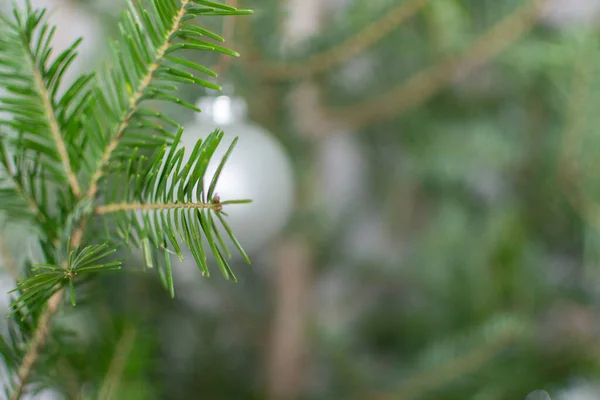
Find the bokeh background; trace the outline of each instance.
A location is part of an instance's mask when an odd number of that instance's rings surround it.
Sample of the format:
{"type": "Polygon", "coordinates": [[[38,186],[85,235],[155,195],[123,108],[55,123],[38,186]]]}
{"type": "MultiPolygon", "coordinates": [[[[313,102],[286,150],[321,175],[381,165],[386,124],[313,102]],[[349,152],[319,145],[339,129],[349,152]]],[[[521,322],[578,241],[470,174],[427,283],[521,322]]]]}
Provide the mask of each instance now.
{"type": "MultiPolygon", "coordinates": [[[[205,280],[189,262],[178,266],[175,300],[171,300],[154,273],[143,273],[139,256],[131,255],[124,271],[97,281],[82,292],[76,309],[65,308],[58,325],[74,331],[72,351],[59,357],[49,390],[32,398],[84,399],[92,393],[107,399],[287,399],[600,400],[600,134],[600,0],[239,0],[229,3],[256,10],[252,17],[200,21],[223,34],[243,57],[229,61],[205,54],[190,55],[219,71],[229,93],[244,98],[248,105],[247,121],[263,128],[266,139],[278,144],[293,170],[294,200],[292,210],[272,221],[279,196],[268,175],[242,177],[261,195],[252,212],[249,242],[266,226],[286,224],[251,250],[252,266],[233,260],[240,283],[226,282],[217,274],[205,280]]],[[[33,5],[49,8],[58,29],[55,43],[60,49],[81,35],[85,38],[74,72],[100,67],[108,56],[108,40],[118,34],[117,21],[124,4],[121,0],[34,0],[33,5]]],[[[11,227],[2,237],[2,291],[11,290],[21,261],[30,255],[26,229],[11,227]]],[[[187,125],[188,138],[207,134],[190,113],[172,110],[187,125]]],[[[181,97],[192,102],[208,93],[183,87],[181,97]]],[[[240,164],[256,162],[258,151],[238,154],[240,164]]],[[[259,161],[273,170],[280,166],[266,156],[259,161]]]]}

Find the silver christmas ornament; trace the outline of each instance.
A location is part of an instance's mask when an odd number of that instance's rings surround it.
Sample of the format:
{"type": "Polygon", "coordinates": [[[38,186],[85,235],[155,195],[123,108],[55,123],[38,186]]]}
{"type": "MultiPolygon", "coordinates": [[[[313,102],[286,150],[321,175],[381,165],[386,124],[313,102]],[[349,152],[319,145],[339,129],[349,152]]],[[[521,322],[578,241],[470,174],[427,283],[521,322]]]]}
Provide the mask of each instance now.
{"type": "Polygon", "coordinates": [[[225,205],[222,210],[228,214],[227,221],[246,252],[251,253],[257,251],[280,233],[286,224],[292,211],[294,195],[294,182],[291,162],[284,149],[273,136],[263,129],[247,121],[247,108],[243,99],[234,97],[221,96],[217,97],[204,97],[199,100],[198,107],[203,111],[197,114],[195,123],[186,128],[181,140],[188,158],[197,140],[205,137],[217,128],[224,131],[223,140],[211,160],[205,176],[205,185],[209,184],[215,174],[217,167],[232,141],[237,137],[239,141],[220,174],[215,191],[221,201],[232,200],[251,199],[253,203],[225,205]]]}
{"type": "Polygon", "coordinates": [[[600,20],[600,1],[596,0],[550,0],[543,4],[544,8],[542,18],[542,22],[548,25],[560,29],[564,29],[585,26],[593,26],[597,27],[600,20]]]}

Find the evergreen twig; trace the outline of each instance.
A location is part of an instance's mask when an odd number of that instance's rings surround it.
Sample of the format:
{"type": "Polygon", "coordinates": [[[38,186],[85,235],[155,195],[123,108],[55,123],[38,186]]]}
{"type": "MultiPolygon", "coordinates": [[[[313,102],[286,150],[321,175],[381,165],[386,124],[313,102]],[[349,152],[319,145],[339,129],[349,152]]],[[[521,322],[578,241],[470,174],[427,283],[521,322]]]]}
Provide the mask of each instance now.
{"type": "Polygon", "coordinates": [[[372,99],[348,106],[328,109],[328,115],[356,127],[361,127],[380,122],[384,119],[392,117],[397,117],[421,104],[432,97],[441,89],[459,78],[461,74],[465,77],[467,72],[475,66],[483,65],[520,38],[533,27],[543,13],[545,0],[530,0],[527,4],[498,22],[485,33],[480,36],[461,54],[450,56],[412,76],[408,81],[393,88],[372,99]]]}
{"type": "Polygon", "coordinates": [[[46,342],[51,329],[52,319],[62,304],[62,300],[64,289],[59,289],[50,299],[44,312],[40,317],[32,340],[29,344],[28,350],[24,357],[21,365],[18,370],[17,377],[10,400],[20,400],[24,392],[25,387],[29,381],[35,364],[40,356],[40,353],[46,342]]]}
{"type": "Polygon", "coordinates": [[[117,146],[122,138],[126,128],[128,127],[132,117],[137,111],[144,94],[153,79],[154,72],[158,69],[164,59],[165,53],[172,44],[171,37],[179,30],[182,19],[186,14],[186,7],[191,0],[181,0],[181,6],[163,45],[159,47],[154,57],[155,61],[147,69],[147,73],[140,82],[134,93],[130,96],[128,110],[118,128],[116,133],[104,152],[99,162],[95,172],[91,179],[88,191],[86,197],[90,199],[94,199],[98,189],[98,183],[104,174],[104,170],[117,146]]]}

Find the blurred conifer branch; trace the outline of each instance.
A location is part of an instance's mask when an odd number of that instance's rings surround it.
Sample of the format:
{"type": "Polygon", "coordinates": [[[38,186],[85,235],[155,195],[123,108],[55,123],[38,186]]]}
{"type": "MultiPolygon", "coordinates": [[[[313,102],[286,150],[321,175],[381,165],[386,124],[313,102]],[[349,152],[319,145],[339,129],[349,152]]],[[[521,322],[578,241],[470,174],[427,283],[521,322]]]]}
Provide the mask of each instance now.
{"type": "MultiPolygon", "coordinates": [[[[261,62],[254,66],[249,65],[262,79],[270,81],[299,79],[300,78],[307,78],[317,74],[323,73],[343,63],[367,50],[400,26],[404,22],[412,17],[426,5],[429,0],[407,0],[387,12],[379,19],[369,24],[354,35],[335,47],[313,55],[306,59],[298,62],[280,63],[261,62]]],[[[248,24],[244,24],[246,38],[250,37],[248,24]]]]}
{"type": "Polygon", "coordinates": [[[357,104],[328,110],[328,114],[333,118],[343,121],[350,126],[361,127],[387,119],[397,117],[418,106],[432,97],[447,85],[453,82],[473,68],[486,63],[521,37],[533,27],[543,13],[545,1],[541,0],[530,0],[528,4],[515,11],[494,25],[485,33],[479,36],[462,54],[451,56],[442,60],[438,63],[420,71],[404,82],[376,97],[357,104]]]}
{"type": "Polygon", "coordinates": [[[98,399],[101,400],[109,400],[114,398],[114,393],[116,393],[126,365],[129,356],[134,346],[137,333],[137,329],[133,326],[129,326],[124,331],[115,348],[115,350],[108,369],[107,375],[99,392],[98,399]]]}
{"type": "MultiPolygon", "coordinates": [[[[466,75],[471,70],[488,62],[532,29],[544,12],[547,0],[528,0],[526,5],[508,15],[482,34],[460,54],[450,56],[433,65],[418,72],[406,81],[398,84],[374,98],[353,105],[324,109],[327,117],[338,120],[349,126],[360,128],[387,119],[397,117],[428,100],[448,85],[466,75]]],[[[362,53],[389,34],[403,22],[410,18],[428,4],[427,0],[407,0],[339,45],[323,52],[315,54],[303,61],[286,63],[259,62],[257,66],[247,65],[265,81],[290,80],[310,77],[316,74],[325,72],[362,53]]],[[[245,37],[251,37],[250,26],[244,22],[245,37]]]]}
{"type": "MultiPolygon", "coordinates": [[[[224,218],[223,205],[248,201],[215,201],[213,196],[219,173],[206,185],[203,180],[210,160],[223,139],[223,132],[217,130],[196,143],[188,162],[184,162],[185,149],[178,147],[184,129],[166,114],[148,108],[148,100],[169,102],[198,111],[197,107],[178,98],[175,93],[179,84],[193,84],[219,90],[218,85],[200,78],[197,73],[216,76],[208,67],[173,55],[178,52],[194,50],[237,56],[236,52],[216,44],[223,37],[190,22],[197,17],[245,15],[251,12],[208,0],[154,0],[143,4],[136,0],[131,2],[119,25],[121,36],[113,45],[112,65],[94,74],[84,74],[68,86],[62,80],[76,56],[81,39],[53,58],[51,42],[55,29],[45,22],[45,10],[35,10],[28,1],[24,9],[14,9],[11,17],[0,16],[0,83],[7,93],[0,98],[0,110],[8,114],[0,123],[0,163],[3,169],[0,178],[0,210],[11,218],[25,218],[35,222],[43,260],[40,264],[29,265],[13,293],[10,338],[0,338],[0,354],[13,374],[11,387],[6,388],[6,398],[20,400],[33,376],[46,344],[53,339],[52,320],[69,292],[72,305],[76,304],[75,283],[85,282],[84,276],[119,269],[122,262],[111,256],[122,243],[142,248],[147,267],[155,266],[166,289],[174,296],[170,257],[173,252],[183,259],[179,241],[187,244],[203,274],[208,276],[207,256],[202,241],[206,241],[225,278],[236,280],[224,256],[230,256],[217,229],[217,220],[222,224],[240,252],[247,257],[224,218]],[[100,214],[107,218],[107,226],[117,226],[116,231],[109,231],[101,245],[87,244],[88,238],[100,237],[91,220],[100,214]],[[150,157],[137,149],[154,149],[150,157]]],[[[235,139],[220,162],[219,172],[236,145],[235,139]]]]}
{"type": "Polygon", "coordinates": [[[588,195],[581,182],[581,171],[578,164],[578,150],[582,143],[582,134],[586,124],[588,107],[591,92],[592,74],[594,67],[590,56],[596,50],[583,44],[577,53],[577,57],[574,64],[571,88],[567,110],[567,115],[562,139],[559,163],[559,179],[565,196],[572,206],[583,220],[596,228],[600,230],[600,206],[588,195]]]}
{"type": "Polygon", "coordinates": [[[421,398],[429,392],[439,389],[455,380],[477,372],[499,354],[517,341],[530,336],[530,327],[523,321],[511,315],[496,318],[466,334],[439,344],[434,345],[425,352],[422,359],[423,371],[408,378],[405,383],[400,384],[395,394],[384,394],[375,396],[375,400],[390,400],[394,399],[411,400],[421,398]]]}

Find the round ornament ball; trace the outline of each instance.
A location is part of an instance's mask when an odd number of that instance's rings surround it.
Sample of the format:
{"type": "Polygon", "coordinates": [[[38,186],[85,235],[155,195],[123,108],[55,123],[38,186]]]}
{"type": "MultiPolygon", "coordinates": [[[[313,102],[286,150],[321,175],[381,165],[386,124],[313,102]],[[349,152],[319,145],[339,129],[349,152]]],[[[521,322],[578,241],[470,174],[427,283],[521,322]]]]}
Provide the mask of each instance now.
{"type": "MultiPolygon", "coordinates": [[[[238,240],[246,252],[253,253],[260,249],[281,232],[287,223],[292,212],[294,196],[294,177],[290,159],[282,145],[269,132],[247,121],[247,108],[244,100],[235,96],[202,97],[196,105],[203,111],[196,114],[195,123],[185,129],[180,144],[186,148],[185,162],[199,139],[204,139],[217,128],[225,132],[222,141],[212,157],[204,178],[205,186],[210,183],[220,162],[233,140],[238,136],[238,142],[220,174],[215,190],[221,201],[250,199],[252,203],[242,204],[230,204],[223,207],[226,220],[238,240]]],[[[223,231],[222,235],[225,239],[228,235],[223,231]]]]}
{"type": "Polygon", "coordinates": [[[597,26],[600,21],[600,3],[596,0],[549,0],[543,4],[542,23],[557,29],[567,29],[575,27],[588,26],[597,26]]]}

